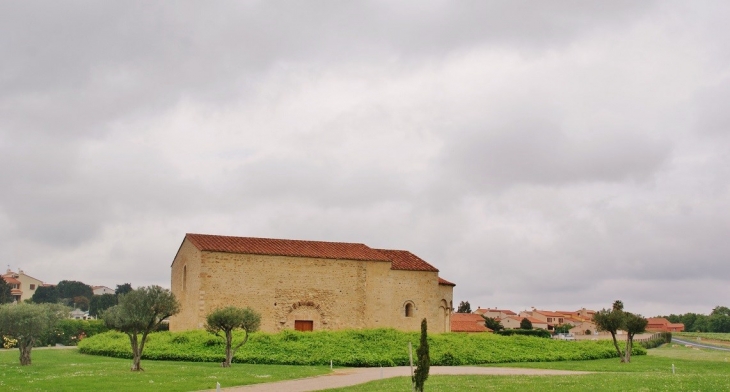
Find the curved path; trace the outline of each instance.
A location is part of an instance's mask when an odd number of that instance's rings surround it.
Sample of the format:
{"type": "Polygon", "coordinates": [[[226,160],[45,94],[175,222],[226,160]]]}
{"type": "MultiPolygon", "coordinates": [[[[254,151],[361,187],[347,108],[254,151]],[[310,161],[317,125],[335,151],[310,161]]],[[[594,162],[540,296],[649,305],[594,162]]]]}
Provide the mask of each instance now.
{"type": "MultiPolygon", "coordinates": [[[[368,368],[351,368],[337,369],[332,374],[308,378],[227,388],[221,389],[227,391],[254,392],[273,392],[278,391],[297,392],[316,391],[325,389],[345,387],[385,378],[404,376],[410,376],[410,367],[368,368]]],[[[429,375],[571,375],[588,374],[592,372],[569,371],[542,369],[514,368],[482,367],[458,366],[459,367],[432,366],[429,371],[429,375]]]]}
{"type": "Polygon", "coordinates": [[[699,343],[682,339],[678,339],[674,337],[673,336],[672,341],[673,342],[674,342],[682,344],[695,346],[703,348],[718,350],[725,351],[730,351],[730,348],[728,348],[699,343]]]}

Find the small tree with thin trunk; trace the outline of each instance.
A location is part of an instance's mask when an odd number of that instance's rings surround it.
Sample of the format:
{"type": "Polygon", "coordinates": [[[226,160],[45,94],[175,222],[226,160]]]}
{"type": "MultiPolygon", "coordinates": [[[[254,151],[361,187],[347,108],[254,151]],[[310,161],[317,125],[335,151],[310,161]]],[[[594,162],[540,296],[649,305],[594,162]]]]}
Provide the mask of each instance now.
{"type": "Polygon", "coordinates": [[[627,336],[625,356],[624,362],[629,363],[631,359],[631,357],[633,346],[633,339],[635,334],[644,332],[648,323],[648,320],[640,315],[627,312],[625,314],[625,328],[627,332],[627,336]]]}
{"type": "Polygon", "coordinates": [[[520,329],[529,330],[531,330],[533,327],[532,323],[529,319],[525,318],[523,318],[520,323],[520,329]]]}
{"type": "Polygon", "coordinates": [[[616,335],[618,330],[624,328],[625,314],[623,310],[623,303],[620,301],[615,301],[611,310],[603,309],[594,314],[593,320],[599,331],[606,331],[612,334],[613,344],[622,363],[625,360],[623,356],[620,348],[617,342],[616,335]]]}
{"type": "Polygon", "coordinates": [[[31,351],[39,339],[45,336],[54,329],[59,320],[68,317],[68,308],[58,304],[45,304],[20,303],[16,304],[10,304],[0,305],[0,336],[5,336],[17,340],[17,345],[20,352],[20,363],[22,366],[31,365],[31,351]]]}
{"type": "Polygon", "coordinates": [[[147,287],[141,287],[119,297],[119,304],[111,307],[102,313],[102,317],[108,327],[125,333],[129,337],[133,355],[132,371],[138,371],[143,370],[140,365],[141,358],[148,335],[157,329],[161,322],[169,317],[178,313],[180,305],[170,290],[155,285],[147,287]]]}
{"type": "Polygon", "coordinates": [[[416,392],[423,392],[425,382],[428,378],[430,366],[429,345],[427,339],[427,321],[424,317],[421,324],[420,344],[417,350],[417,367],[414,373],[413,380],[416,392]]]}
{"type": "Polygon", "coordinates": [[[221,363],[221,367],[230,367],[232,359],[238,349],[246,343],[250,334],[258,330],[261,318],[260,314],[250,308],[240,308],[232,306],[226,308],[216,309],[207,315],[205,328],[209,332],[224,338],[226,343],[225,361],[221,363]],[[233,331],[240,328],[244,330],[246,336],[239,342],[233,345],[233,331]],[[222,332],[225,336],[220,336],[222,332]]]}
{"type": "Polygon", "coordinates": [[[485,321],[485,326],[495,332],[499,331],[504,329],[504,327],[499,319],[495,318],[486,317],[482,315],[485,321]]]}

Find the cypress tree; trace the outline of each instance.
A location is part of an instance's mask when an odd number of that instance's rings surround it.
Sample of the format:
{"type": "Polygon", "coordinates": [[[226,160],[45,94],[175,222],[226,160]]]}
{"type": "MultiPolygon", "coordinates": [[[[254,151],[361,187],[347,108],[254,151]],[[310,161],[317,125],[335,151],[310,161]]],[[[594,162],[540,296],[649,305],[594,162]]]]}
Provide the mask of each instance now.
{"type": "Polygon", "coordinates": [[[421,330],[420,343],[417,352],[417,367],[414,373],[413,380],[416,392],[423,392],[423,388],[429,374],[430,364],[429,347],[427,339],[427,321],[424,317],[421,324],[421,330]]]}

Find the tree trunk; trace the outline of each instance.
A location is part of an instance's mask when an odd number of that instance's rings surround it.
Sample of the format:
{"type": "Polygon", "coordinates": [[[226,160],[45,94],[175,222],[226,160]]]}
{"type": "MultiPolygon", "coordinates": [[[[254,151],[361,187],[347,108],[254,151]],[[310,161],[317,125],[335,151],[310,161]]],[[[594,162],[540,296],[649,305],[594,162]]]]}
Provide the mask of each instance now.
{"type": "Polygon", "coordinates": [[[20,362],[21,366],[24,366],[31,365],[31,353],[32,345],[26,343],[22,343],[19,345],[20,357],[20,362]]]}
{"type": "Polygon", "coordinates": [[[622,353],[617,342],[616,336],[615,332],[613,332],[611,331],[614,347],[616,348],[618,355],[621,360],[621,362],[624,362],[624,358],[622,353]]]}
{"type": "Polygon", "coordinates": [[[228,330],[230,331],[225,331],[226,343],[226,349],[225,358],[224,362],[220,363],[223,368],[231,367],[232,358],[233,354],[232,349],[232,330],[228,330]]]}
{"type": "Polygon", "coordinates": [[[137,335],[134,334],[129,335],[133,356],[133,361],[131,371],[143,371],[140,365],[141,359],[141,352],[140,347],[138,343],[137,335]]]}
{"type": "Polygon", "coordinates": [[[624,362],[629,363],[630,363],[633,345],[633,334],[629,333],[627,337],[626,348],[625,358],[624,362]]]}

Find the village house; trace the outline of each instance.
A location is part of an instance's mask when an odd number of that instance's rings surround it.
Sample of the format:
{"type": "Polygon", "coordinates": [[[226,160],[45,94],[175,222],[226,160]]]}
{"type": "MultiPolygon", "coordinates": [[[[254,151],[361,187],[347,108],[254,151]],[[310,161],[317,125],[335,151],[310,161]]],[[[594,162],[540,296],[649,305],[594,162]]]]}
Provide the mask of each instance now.
{"type": "Polygon", "coordinates": [[[115,290],[105,286],[92,286],[93,294],[93,295],[114,294],[115,294],[115,290]]]}
{"type": "Polygon", "coordinates": [[[1,276],[11,288],[11,294],[16,302],[20,302],[32,297],[38,287],[44,285],[42,281],[25,274],[23,270],[19,268],[18,272],[14,272],[10,269],[7,269],[6,273],[1,276]]]}
{"type": "Polygon", "coordinates": [[[529,316],[510,316],[499,319],[500,323],[507,329],[518,329],[521,327],[521,323],[524,318],[528,319],[532,324],[532,329],[548,329],[548,324],[542,320],[529,316]]]}
{"type": "Polygon", "coordinates": [[[186,234],[171,265],[171,289],[181,304],[181,312],[170,319],[170,331],[177,331],[204,328],[206,314],[216,309],[227,306],[250,307],[261,314],[261,330],[267,332],[286,330],[328,330],[374,328],[393,328],[410,331],[419,331],[422,318],[428,319],[429,332],[450,332],[454,284],[439,277],[435,267],[408,251],[371,248],[363,244],[191,234],[186,234]]]}
{"type": "Polygon", "coordinates": [[[503,318],[511,316],[517,316],[517,314],[511,310],[501,309],[493,308],[495,309],[488,308],[484,309],[479,307],[474,313],[482,315],[489,318],[503,318]]]}
{"type": "Polygon", "coordinates": [[[684,323],[672,323],[665,318],[647,318],[648,323],[645,329],[650,332],[680,332],[684,331],[684,323]]]}
{"type": "Polygon", "coordinates": [[[530,311],[524,311],[519,314],[520,317],[531,317],[547,324],[547,328],[545,329],[552,331],[557,326],[565,323],[565,316],[562,314],[550,311],[542,310],[538,310],[534,308],[530,311]]]}

